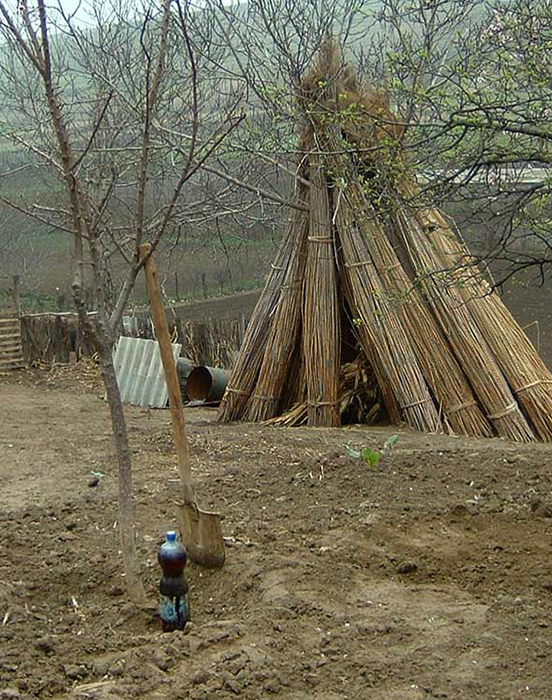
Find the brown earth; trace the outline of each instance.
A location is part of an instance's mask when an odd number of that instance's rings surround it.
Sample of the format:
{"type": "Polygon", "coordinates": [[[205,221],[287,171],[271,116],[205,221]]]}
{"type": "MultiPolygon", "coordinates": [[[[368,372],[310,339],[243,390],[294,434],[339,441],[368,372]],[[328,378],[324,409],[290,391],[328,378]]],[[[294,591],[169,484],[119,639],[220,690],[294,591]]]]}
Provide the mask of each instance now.
{"type": "Polygon", "coordinates": [[[250,317],[261,294],[261,290],[258,289],[250,291],[244,292],[192,302],[171,305],[176,314],[184,320],[189,320],[193,322],[204,321],[210,318],[219,319],[235,319],[241,316],[250,317]]]}
{"type": "Polygon", "coordinates": [[[506,285],[503,296],[504,301],[541,355],[548,367],[552,369],[552,279],[548,279],[542,286],[535,284],[522,285],[515,280],[506,285]]]}
{"type": "Polygon", "coordinates": [[[134,453],[139,557],[152,608],[135,610],[125,597],[118,550],[116,491],[117,479],[107,410],[95,377],[81,365],[75,370],[53,373],[22,373],[0,379],[0,650],[0,698],[175,699],[242,698],[415,700],[420,698],[545,699],[552,698],[552,568],[552,448],[544,445],[517,446],[500,440],[473,440],[400,431],[399,444],[377,472],[344,456],[343,445],[378,446],[391,434],[388,428],[282,429],[249,424],[217,425],[212,409],[186,411],[201,503],[221,510],[228,547],[226,567],[215,573],[188,566],[193,621],[185,633],[161,634],[155,611],[159,575],[155,553],[165,530],[175,526],[176,468],[168,431],[169,413],[128,407],[127,414],[134,453]],[[91,471],[104,474],[96,487],[90,486],[91,471]]]}

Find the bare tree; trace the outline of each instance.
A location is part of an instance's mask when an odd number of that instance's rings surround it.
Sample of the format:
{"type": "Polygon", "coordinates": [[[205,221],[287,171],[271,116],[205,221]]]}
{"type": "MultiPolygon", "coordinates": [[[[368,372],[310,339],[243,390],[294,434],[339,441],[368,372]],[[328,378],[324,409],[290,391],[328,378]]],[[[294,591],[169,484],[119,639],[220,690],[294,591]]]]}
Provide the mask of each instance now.
{"type": "Polygon", "coordinates": [[[231,12],[223,4],[209,3],[196,8],[179,0],[137,3],[129,1],[91,2],[84,19],[67,14],[61,4],[47,8],[43,0],[22,0],[16,9],[0,0],[0,28],[6,45],[0,56],[0,87],[5,96],[3,136],[53,174],[62,198],[54,203],[27,188],[27,196],[0,195],[4,204],[71,236],[74,243],[73,295],[81,325],[97,343],[110,410],[119,464],[120,531],[126,577],[132,598],[139,599],[143,594],[136,564],[131,459],[124,417],[113,365],[112,352],[124,312],[141,267],[136,250],[146,240],[154,247],[178,251],[183,227],[209,228],[218,252],[215,277],[221,288],[231,276],[229,237],[234,235],[238,246],[244,244],[244,231],[259,226],[274,233],[295,178],[294,101],[297,78],[310,61],[318,43],[337,15],[316,12],[307,35],[303,29],[311,9],[296,13],[292,1],[279,8],[274,3],[251,5],[244,16],[240,6],[231,12]],[[259,62],[264,37],[268,37],[276,62],[259,62]],[[86,285],[93,289],[94,308],[90,308],[84,292],[86,285]]]}
{"type": "Polygon", "coordinates": [[[74,242],[74,271],[72,290],[81,325],[94,339],[99,352],[119,463],[119,523],[126,579],[130,595],[137,601],[144,596],[135,555],[135,526],[130,447],[113,364],[113,347],[125,308],[140,270],[136,247],[147,240],[155,248],[195,206],[184,198],[186,184],[221,146],[243,118],[238,108],[239,93],[221,101],[224,70],[220,71],[217,80],[205,76],[206,67],[214,58],[208,45],[197,55],[191,40],[194,22],[205,22],[205,16],[196,16],[179,0],[139,5],[131,2],[93,3],[84,22],[64,12],[62,3],[47,8],[44,0],[21,0],[16,9],[0,0],[1,32],[6,43],[0,59],[1,92],[8,98],[4,108],[4,137],[36,157],[53,172],[61,184],[64,195],[62,203],[51,207],[33,194],[25,198],[2,197],[5,204],[71,235],[74,242]],[[85,283],[93,286],[96,309],[87,308],[84,292],[85,283]],[[114,282],[113,266],[123,271],[122,284],[114,282]]]}
{"type": "Polygon", "coordinates": [[[298,79],[311,64],[324,36],[332,33],[340,42],[344,60],[354,63],[371,86],[386,91],[410,155],[408,167],[415,171],[422,186],[420,195],[408,205],[425,207],[429,202],[447,207],[474,242],[475,255],[468,262],[494,266],[497,284],[524,270],[543,279],[552,262],[552,237],[550,231],[550,123],[551,83],[548,57],[552,24],[551,0],[516,0],[506,3],[496,0],[410,0],[295,2],[288,0],[252,0],[245,6],[234,6],[211,0],[218,11],[214,16],[214,32],[231,47],[237,79],[246,82],[248,123],[234,135],[235,147],[248,165],[250,178],[254,172],[266,177],[268,163],[273,163],[290,187],[294,160],[301,155],[296,136],[298,79]]]}
{"type": "Polygon", "coordinates": [[[418,0],[406,3],[401,0],[382,0],[372,41],[358,55],[368,80],[386,85],[411,154],[411,164],[423,185],[420,200],[409,204],[423,207],[428,200],[446,205],[468,230],[485,231],[479,245],[481,254],[473,260],[495,265],[497,284],[522,271],[534,272],[542,281],[552,262],[552,237],[550,224],[551,186],[551,76],[548,58],[552,25],[552,4],[547,0],[515,0],[511,2],[463,0],[418,0]]]}

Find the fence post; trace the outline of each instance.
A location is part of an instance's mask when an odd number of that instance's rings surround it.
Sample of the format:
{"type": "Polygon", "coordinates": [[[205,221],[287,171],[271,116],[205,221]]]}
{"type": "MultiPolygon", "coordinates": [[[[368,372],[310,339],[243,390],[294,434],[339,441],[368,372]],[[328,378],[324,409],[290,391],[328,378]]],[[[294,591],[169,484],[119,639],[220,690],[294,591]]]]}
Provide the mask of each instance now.
{"type": "Polygon", "coordinates": [[[22,315],[21,314],[21,308],[20,285],[20,275],[13,275],[13,287],[12,291],[15,310],[18,316],[22,315]]]}

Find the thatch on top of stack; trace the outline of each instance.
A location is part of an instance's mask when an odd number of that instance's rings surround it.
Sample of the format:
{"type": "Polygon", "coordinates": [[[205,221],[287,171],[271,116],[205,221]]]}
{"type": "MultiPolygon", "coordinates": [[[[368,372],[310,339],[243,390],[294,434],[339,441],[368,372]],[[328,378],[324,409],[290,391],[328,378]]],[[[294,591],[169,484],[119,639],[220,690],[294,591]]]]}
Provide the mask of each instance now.
{"type": "Polygon", "coordinates": [[[351,368],[356,366],[367,384],[361,404],[364,417],[378,414],[382,399],[390,421],[426,431],[446,430],[463,435],[485,436],[496,434],[518,441],[552,438],[552,376],[496,294],[490,293],[478,271],[458,265],[467,250],[437,210],[416,210],[411,200],[418,191],[401,142],[401,130],[381,94],[363,93],[353,72],[343,65],[331,40],[322,49],[317,64],[301,83],[299,102],[303,116],[301,183],[295,201],[308,204],[308,212],[294,211],[277,259],[254,314],[219,415],[220,420],[250,419],[290,425],[306,422],[315,426],[338,426],[341,412],[351,405],[351,368]],[[362,357],[347,357],[347,341],[353,335],[362,357]]]}

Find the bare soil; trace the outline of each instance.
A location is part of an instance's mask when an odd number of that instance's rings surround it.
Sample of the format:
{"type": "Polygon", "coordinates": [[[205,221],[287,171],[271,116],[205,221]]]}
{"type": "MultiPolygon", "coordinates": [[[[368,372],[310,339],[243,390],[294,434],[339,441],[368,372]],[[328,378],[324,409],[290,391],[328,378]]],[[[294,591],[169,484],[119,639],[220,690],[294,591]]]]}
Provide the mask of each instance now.
{"type": "Polygon", "coordinates": [[[236,294],[179,304],[174,304],[172,307],[177,315],[184,320],[189,320],[193,322],[204,321],[211,318],[218,319],[236,319],[243,315],[248,319],[251,315],[257,303],[261,293],[260,289],[250,291],[237,293],[236,294]]]}
{"type": "Polygon", "coordinates": [[[552,370],[552,279],[548,278],[542,285],[534,284],[521,285],[515,278],[505,286],[503,300],[518,322],[524,329],[526,333],[548,367],[552,370]]]}
{"type": "Polygon", "coordinates": [[[220,510],[228,546],[226,567],[215,573],[188,566],[193,621],[185,632],[163,634],[155,611],[159,574],[155,553],[166,529],[174,528],[178,486],[175,457],[170,441],[168,412],[128,407],[127,414],[134,453],[139,557],[152,607],[137,610],[126,599],[118,552],[116,468],[107,409],[95,377],[81,365],[72,371],[21,373],[0,379],[0,698],[191,699],[245,698],[415,700],[425,698],[548,699],[552,698],[552,568],[552,448],[544,445],[517,446],[500,440],[473,440],[400,431],[399,444],[377,472],[347,458],[342,445],[379,447],[392,432],[387,428],[281,429],[249,424],[217,425],[213,409],[189,409],[186,414],[202,505],[220,510]],[[92,472],[104,474],[95,487],[92,472]]]}

